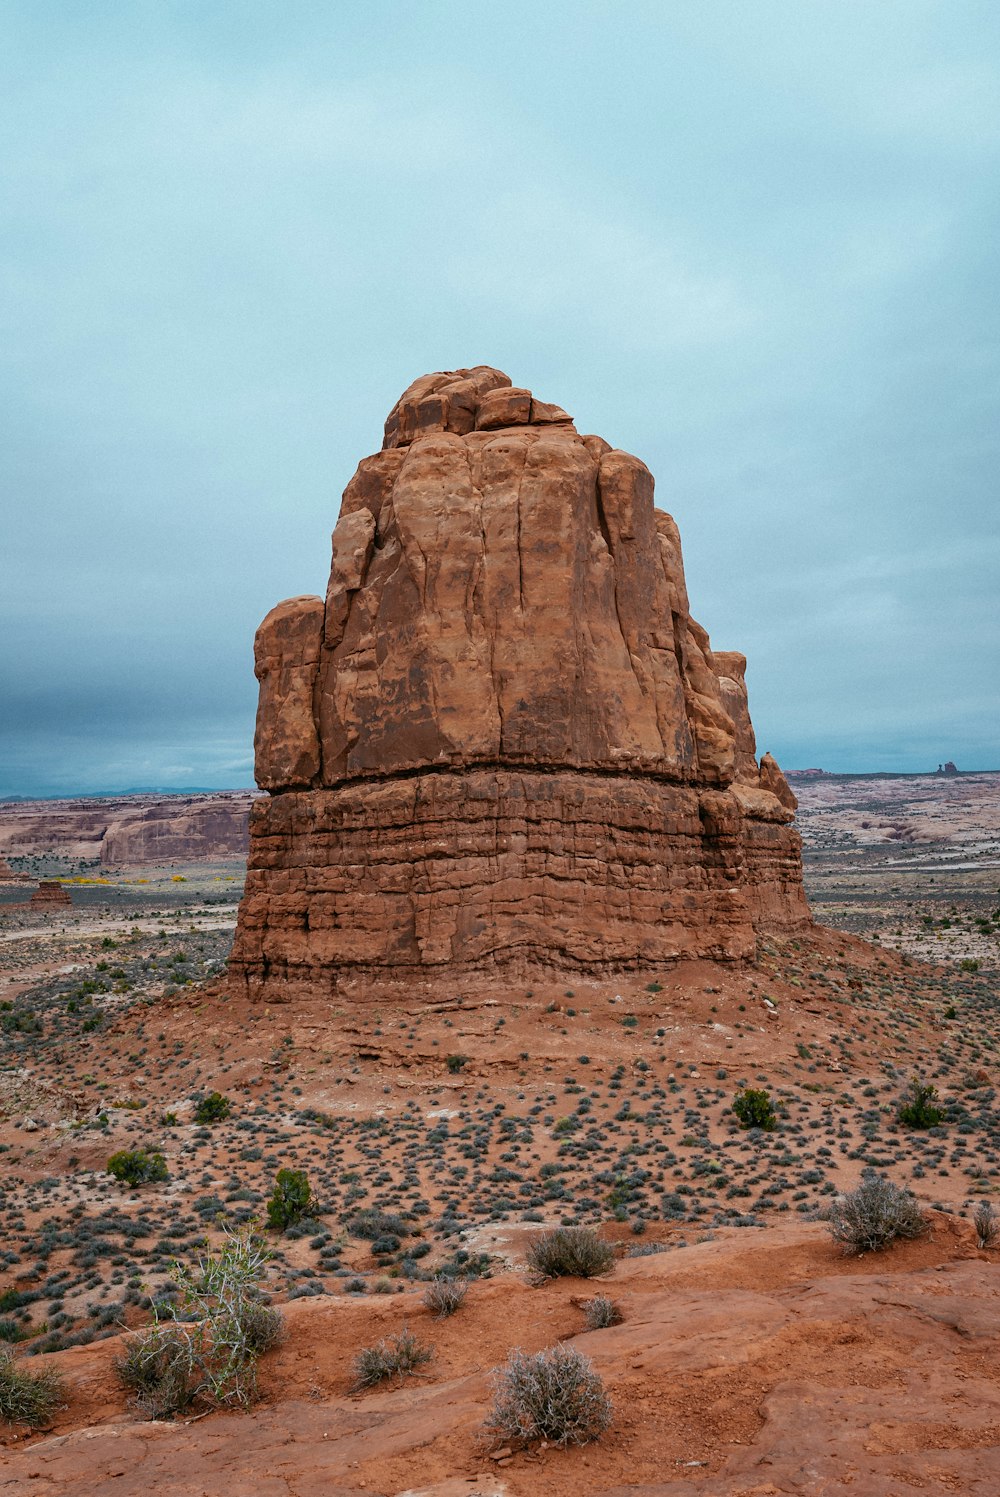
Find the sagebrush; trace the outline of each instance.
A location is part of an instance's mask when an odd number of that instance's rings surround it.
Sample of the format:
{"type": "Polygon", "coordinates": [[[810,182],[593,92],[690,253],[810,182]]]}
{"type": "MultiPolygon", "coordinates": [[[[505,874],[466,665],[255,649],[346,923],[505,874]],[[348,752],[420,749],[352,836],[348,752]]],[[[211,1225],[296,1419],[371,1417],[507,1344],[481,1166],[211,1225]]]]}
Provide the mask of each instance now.
{"type": "Polygon", "coordinates": [[[608,1273],[614,1265],[615,1257],[613,1248],[601,1240],[593,1229],[585,1227],[561,1227],[549,1231],[529,1245],[526,1256],[529,1267],[536,1273],[545,1277],[592,1277],[608,1273]]]}
{"type": "Polygon", "coordinates": [[[464,1303],[467,1293],[467,1286],[464,1282],[451,1278],[439,1277],[430,1284],[423,1295],[423,1304],[439,1319],[446,1318],[456,1313],[464,1303]]]}
{"type": "Polygon", "coordinates": [[[916,1239],[926,1231],[927,1223],[913,1195],[884,1176],[870,1172],[865,1174],[858,1188],[837,1198],[830,1208],[828,1222],[832,1237],[843,1245],[845,1252],[880,1251],[898,1239],[916,1239]]]}
{"type": "Polygon", "coordinates": [[[485,1422],[486,1428],[508,1442],[522,1444],[540,1438],[558,1445],[585,1444],[599,1437],[611,1425],[613,1410],[602,1381],[587,1358],[573,1346],[559,1345],[532,1355],[515,1348],[504,1367],[495,1370],[493,1377],[494,1404],[485,1422]]]}
{"type": "Polygon", "coordinates": [[[978,1203],[974,1213],[973,1222],[978,1248],[983,1249],[991,1247],[1000,1239],[1000,1220],[992,1203],[988,1201],[978,1203]]]}
{"type": "Polygon", "coordinates": [[[583,1305],[588,1330],[604,1329],[621,1323],[623,1319],[621,1310],[617,1303],[608,1296],[598,1295],[583,1305]]]}

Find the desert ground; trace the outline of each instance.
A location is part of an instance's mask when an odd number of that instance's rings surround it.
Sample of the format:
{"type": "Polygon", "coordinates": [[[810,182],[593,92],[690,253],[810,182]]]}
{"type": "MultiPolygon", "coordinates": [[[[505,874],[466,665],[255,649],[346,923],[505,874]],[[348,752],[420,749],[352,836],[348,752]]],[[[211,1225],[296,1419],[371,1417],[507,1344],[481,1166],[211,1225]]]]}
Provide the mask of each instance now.
{"type": "Polygon", "coordinates": [[[1000,1489],[1000,1322],[995,1249],[978,1248],[971,1223],[977,1202],[1000,1197],[1000,1120],[996,1108],[1000,999],[1000,775],[793,778],[814,929],[800,938],[764,939],[746,968],[690,961],[638,979],[514,981],[462,988],[446,1001],[254,1006],[230,997],[223,977],[244,870],[236,858],[113,867],[54,838],[6,857],[13,872],[64,881],[70,908],[31,910],[31,881],[0,886],[0,1334],[30,1366],[60,1368],[65,1398],[43,1430],[0,1424],[0,1492],[327,1493],[734,1493],[995,1492],[1000,1489]],[[268,1295],[287,1317],[284,1342],[261,1360],[261,1401],[251,1410],[159,1423],[139,1418],[113,1372],[124,1336],[174,1293],[171,1269],[216,1249],[227,1229],[260,1220],[279,1167],[305,1169],[313,1192],[309,1217],[282,1233],[269,1228],[268,1295]],[[516,1345],[531,1351],[566,1340],[592,1356],[616,1408],[610,1432],[584,1448],[508,1447],[483,1432],[492,1372],[516,1345]],[[929,1217],[925,1236],[877,1255],[845,1256],[826,1230],[824,1211],[868,1166],[911,1188],[929,1217]],[[617,1255],[607,1279],[534,1281],[524,1266],[528,1243],[554,1225],[595,1226],[617,1255]],[[434,1350],[420,1374],[386,1390],[354,1390],[357,1351],[406,1325],[434,1350]],[[169,1178],[130,1190],[105,1172],[110,1154],[138,1146],[163,1153],[169,1178]],[[929,1130],[905,1127],[896,1112],[913,1075],[935,1085],[945,1119],[929,1130]],[[468,1301],[452,1319],[433,1320],[422,1299],[428,1280],[443,1271],[469,1281],[468,1301]],[[731,1104],[743,1086],[768,1089],[779,1117],[775,1131],[741,1129],[731,1104]],[[581,1305],[599,1291],[619,1302],[622,1324],[588,1332],[581,1305]],[[197,1102],[217,1090],[230,1104],[220,1121],[196,1123],[197,1102]]]}

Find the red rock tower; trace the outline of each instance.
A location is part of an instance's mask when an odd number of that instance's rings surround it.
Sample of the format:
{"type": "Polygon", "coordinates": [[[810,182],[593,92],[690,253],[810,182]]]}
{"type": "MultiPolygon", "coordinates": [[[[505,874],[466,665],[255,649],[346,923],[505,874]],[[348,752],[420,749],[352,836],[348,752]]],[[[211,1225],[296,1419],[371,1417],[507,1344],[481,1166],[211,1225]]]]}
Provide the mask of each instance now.
{"type": "Polygon", "coordinates": [[[247,994],[271,1001],[322,997],[379,983],[541,967],[597,974],[657,967],[685,955],[739,960],[753,953],[756,929],[807,922],[793,795],[773,758],[757,761],[740,654],[713,654],[705,631],[690,617],[677,526],[653,505],[653,477],[638,459],[577,431],[570,417],[488,367],[425,375],[408,389],[388,417],[382,451],[363,460],[343,495],[327,595],[281,602],[263,621],[254,644],[260,696],[255,739],[257,784],[271,793],[251,811],[249,874],[229,970],[247,994]]]}

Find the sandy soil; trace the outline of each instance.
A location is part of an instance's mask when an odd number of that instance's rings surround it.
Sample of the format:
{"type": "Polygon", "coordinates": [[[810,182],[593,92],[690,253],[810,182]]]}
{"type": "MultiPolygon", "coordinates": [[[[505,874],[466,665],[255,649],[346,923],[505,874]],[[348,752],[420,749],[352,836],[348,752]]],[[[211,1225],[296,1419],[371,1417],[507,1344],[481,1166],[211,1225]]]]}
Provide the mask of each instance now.
{"type": "MultiPolygon", "coordinates": [[[[635,979],[507,984],[457,991],[451,1003],[252,1008],[229,997],[221,978],[235,915],[239,868],[167,868],[71,885],[73,910],[41,917],[8,900],[0,916],[0,1331],[28,1365],[58,1364],[69,1395],[49,1434],[0,1425],[0,1492],[178,1491],[453,1493],[606,1492],[814,1493],[996,1492],[1000,1486],[995,1255],[975,1250],[969,1221],[977,1203],[1000,1195],[998,920],[989,831],[971,851],[977,812],[932,802],[938,834],[913,853],[949,873],[896,865],[898,841],[867,838],[881,781],[845,790],[800,785],[809,889],[824,924],[803,940],[762,940],[756,964],[737,969],[692,962],[635,979]],[[229,1228],[261,1217],[278,1167],[305,1168],[314,1194],[311,1221],[282,1235],[272,1231],[267,1290],[288,1316],[288,1338],[263,1364],[263,1400],[251,1414],[214,1414],[193,1424],[149,1425],[132,1414],[110,1367],[122,1325],[138,1326],[171,1290],[171,1264],[197,1261],[229,1228]],[[526,1450],[498,1460],[480,1428],[489,1400],[488,1374],[517,1343],[532,1350],[569,1336],[593,1357],[617,1404],[613,1430],[584,1450],[526,1450]],[[822,1223],[829,1202],[869,1166],[912,1188],[935,1223],[930,1237],[873,1259],[843,1259],[822,1223]],[[596,1225],[620,1254],[610,1288],[627,1313],[622,1327],[583,1334],[581,1305],[595,1286],[562,1280],[534,1289],[522,1270],[526,1243],[556,1223],[596,1225]],[[425,1376],[384,1392],[350,1392],[354,1353],[406,1321],[436,1348],[425,1376]],[[106,1175],[109,1154],[140,1145],[164,1152],[170,1178],[130,1191],[106,1175]],[[432,1322],[421,1302],[426,1279],[443,1268],[469,1277],[469,1301],[454,1321],[432,1322]],[[914,1073],[935,1085],[945,1118],[930,1131],[903,1127],[898,1102],[914,1073]],[[741,1085],[766,1087],[778,1109],[774,1132],[742,1130],[731,1107],[741,1085]],[[215,1089],[230,1101],[229,1116],[206,1127],[194,1122],[196,1100],[215,1089]],[[397,1220],[379,1243],[356,1235],[358,1211],[373,1208],[397,1220]]],[[[971,797],[986,828],[1000,785],[995,776],[971,797]]]]}

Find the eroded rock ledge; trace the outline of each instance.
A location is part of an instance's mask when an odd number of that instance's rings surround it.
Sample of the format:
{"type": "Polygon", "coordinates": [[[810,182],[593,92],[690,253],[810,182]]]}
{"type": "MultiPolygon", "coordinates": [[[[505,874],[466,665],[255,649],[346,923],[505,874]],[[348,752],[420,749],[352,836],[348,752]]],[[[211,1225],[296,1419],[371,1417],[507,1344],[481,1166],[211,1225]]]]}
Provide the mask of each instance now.
{"type": "Polygon", "coordinates": [[[283,602],[264,619],[254,644],[260,699],[255,745],[257,781],[272,794],[252,813],[250,866],[231,967],[234,980],[262,999],[329,995],[348,977],[407,977],[548,964],[597,973],[696,955],[740,959],[753,951],[755,927],[806,921],[793,795],[770,755],[758,764],[740,654],[712,652],[706,632],[690,617],[677,525],[653,505],[653,477],[639,460],[577,430],[563,409],[540,402],[496,370],[481,368],[425,376],[408,389],[388,418],[383,450],[362,462],[343,495],[327,595],[283,602]]]}

